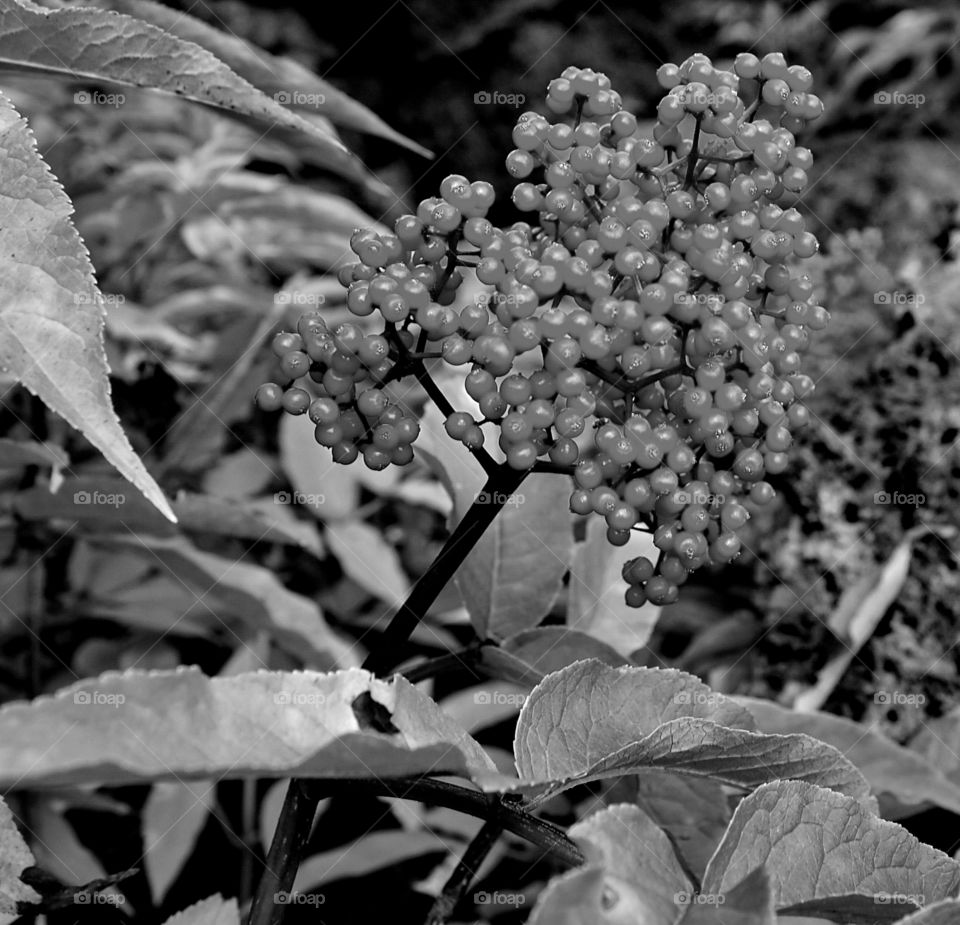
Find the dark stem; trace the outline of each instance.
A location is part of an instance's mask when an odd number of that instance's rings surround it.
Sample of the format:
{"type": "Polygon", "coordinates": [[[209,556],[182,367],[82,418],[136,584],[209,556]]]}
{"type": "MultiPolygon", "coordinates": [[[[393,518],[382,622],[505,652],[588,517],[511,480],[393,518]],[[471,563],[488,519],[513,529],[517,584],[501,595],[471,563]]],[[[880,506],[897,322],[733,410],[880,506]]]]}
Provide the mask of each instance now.
{"type": "Polygon", "coordinates": [[[415,584],[408,597],[390,622],[376,647],[369,653],[361,667],[381,677],[397,663],[400,649],[450,580],[481,536],[505,505],[510,495],[519,487],[527,473],[503,465],[495,465],[479,495],[448,539],[430,567],[415,584]]]}
{"type": "Polygon", "coordinates": [[[455,908],[465,895],[483,862],[502,834],[503,826],[499,819],[491,818],[486,821],[471,842],[431,908],[426,920],[426,925],[443,925],[452,914],[455,908]]]}
{"type": "Polygon", "coordinates": [[[683,188],[688,189],[693,185],[699,150],[698,150],[701,128],[702,116],[698,115],[695,122],[695,126],[690,155],[688,162],[683,188]]]}
{"type": "Polygon", "coordinates": [[[309,837],[319,801],[323,792],[322,788],[303,781],[295,779],[290,782],[266,862],[266,868],[256,891],[247,925],[278,925],[282,922],[286,903],[277,901],[277,894],[291,892],[303,849],[309,837]]]}
{"type": "Polygon", "coordinates": [[[471,671],[476,679],[480,677],[476,670],[480,660],[481,644],[477,641],[456,652],[449,652],[420,662],[401,672],[410,683],[414,684],[464,669],[471,671]]]}

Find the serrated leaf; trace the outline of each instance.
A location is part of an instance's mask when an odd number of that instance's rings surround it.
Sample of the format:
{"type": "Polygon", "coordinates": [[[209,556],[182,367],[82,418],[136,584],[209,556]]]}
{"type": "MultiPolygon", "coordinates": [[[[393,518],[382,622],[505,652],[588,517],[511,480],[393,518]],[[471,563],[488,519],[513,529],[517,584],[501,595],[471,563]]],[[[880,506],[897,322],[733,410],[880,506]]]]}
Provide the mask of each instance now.
{"type": "Polygon", "coordinates": [[[39,903],[42,897],[31,887],[21,881],[20,876],[25,869],[34,865],[35,859],[16,826],[13,815],[1,796],[0,799],[0,915],[17,917],[17,903],[39,903]]]}
{"type": "Polygon", "coordinates": [[[0,5],[0,64],[26,73],[51,75],[75,82],[96,82],[158,90],[180,96],[222,110],[309,135],[332,169],[352,174],[358,172],[347,149],[330,132],[288,110],[242,78],[210,52],[159,27],[127,15],[90,8],[48,10],[4,0],[0,5]]]}
{"type": "Polygon", "coordinates": [[[661,607],[648,603],[639,608],[627,607],[624,597],[628,586],[621,576],[622,565],[629,559],[645,555],[655,561],[659,551],[652,545],[652,536],[635,531],[625,546],[612,548],[606,539],[606,524],[601,518],[593,517],[588,521],[586,539],[577,545],[571,564],[567,624],[572,629],[588,634],[606,644],[626,658],[647,643],[661,612],[661,607]]]}
{"type": "Polygon", "coordinates": [[[741,727],[754,724],[751,716],[695,679],[680,672],[638,668],[613,669],[596,661],[585,661],[546,677],[525,702],[518,724],[514,747],[521,788],[544,783],[541,796],[586,781],[628,774],[646,768],[657,768],[710,778],[739,788],[751,788],[770,780],[788,778],[815,781],[869,801],[869,785],[840,751],[807,736],[767,736],[741,727]]]}
{"type": "Polygon", "coordinates": [[[426,157],[432,157],[429,151],[393,129],[369,109],[290,59],[271,55],[233,35],[212,27],[180,10],[174,10],[148,0],[84,0],[82,5],[112,10],[149,22],[181,38],[206,48],[240,75],[268,95],[293,108],[320,113],[335,123],[390,140],[426,157]]]}
{"type": "Polygon", "coordinates": [[[345,574],[371,594],[395,606],[402,604],[409,592],[410,583],[401,566],[399,556],[394,547],[387,543],[380,531],[360,520],[349,520],[327,525],[325,535],[328,546],[337,558],[345,574]]]}
{"type": "Polygon", "coordinates": [[[866,923],[880,921],[884,906],[891,907],[891,898],[922,897],[921,903],[931,903],[954,896],[960,886],[960,866],[945,854],[921,842],[899,825],[876,817],[856,801],[840,793],[799,781],[781,781],[763,785],[739,803],[726,833],[708,867],[703,883],[703,891],[721,893],[732,887],[758,866],[766,865],[778,911],[817,901],[816,910],[796,914],[831,915],[831,903],[843,908],[843,921],[866,923]]]}
{"type": "MultiPolygon", "coordinates": [[[[170,520],[176,520],[163,494],[129,444],[110,401],[109,372],[103,346],[104,308],[87,251],[70,220],[72,205],[36,149],[35,140],[26,123],[0,93],[0,251],[2,257],[0,280],[0,366],[8,370],[27,388],[79,431],[170,520]]],[[[0,5],[0,61],[11,21],[35,15],[6,1],[6,8],[0,5]]]]}
{"type": "MultiPolygon", "coordinates": [[[[763,867],[754,871],[730,891],[718,897],[701,894],[691,898],[687,913],[682,920],[683,925],[776,925],[777,920],[769,876],[763,867]]],[[[802,925],[802,921],[796,920],[793,925],[802,925]]]]}
{"type": "MultiPolygon", "coordinates": [[[[527,478],[519,490],[511,495],[491,526],[487,528],[456,574],[455,580],[480,638],[502,638],[537,625],[551,610],[568,567],[573,544],[572,526],[568,508],[569,485],[551,475],[535,475],[527,478]]],[[[475,495],[461,492],[457,500],[457,513],[462,517],[477,497],[495,501],[482,493],[475,495]]]]}
{"type": "MultiPolygon", "coordinates": [[[[764,700],[738,696],[737,701],[744,705],[754,716],[761,731],[780,734],[805,733],[835,746],[863,773],[875,794],[881,798],[881,806],[900,811],[898,815],[909,815],[931,802],[960,815],[960,787],[916,751],[902,747],[871,727],[824,712],[798,712],[764,700]],[[885,794],[894,799],[883,800],[885,794]]],[[[898,818],[887,813],[887,818],[898,818]]]]}
{"type": "Polygon", "coordinates": [[[184,782],[179,781],[155,783],[142,810],[141,821],[145,871],[155,905],[159,905],[180,872],[192,851],[214,803],[214,784],[209,781],[184,782]]]}
{"type": "Polygon", "coordinates": [[[574,662],[585,659],[596,659],[612,667],[619,667],[629,664],[628,660],[608,645],[594,637],[577,631],[555,626],[545,626],[523,631],[504,640],[499,648],[519,659],[542,676],[561,669],[574,662]]]}
{"type": "Polygon", "coordinates": [[[107,673],[30,702],[11,703],[0,708],[0,786],[21,788],[83,783],[124,784],[150,780],[267,777],[402,777],[422,774],[485,775],[496,769],[481,747],[442,713],[436,704],[399,676],[384,682],[357,668],[333,673],[264,671],[228,677],[207,678],[195,667],[170,671],[107,673]]]}
{"type": "Polygon", "coordinates": [[[224,900],[218,893],[208,898],[196,903],[167,919],[164,925],[240,925],[239,911],[237,905],[236,900],[232,898],[224,900]]]}

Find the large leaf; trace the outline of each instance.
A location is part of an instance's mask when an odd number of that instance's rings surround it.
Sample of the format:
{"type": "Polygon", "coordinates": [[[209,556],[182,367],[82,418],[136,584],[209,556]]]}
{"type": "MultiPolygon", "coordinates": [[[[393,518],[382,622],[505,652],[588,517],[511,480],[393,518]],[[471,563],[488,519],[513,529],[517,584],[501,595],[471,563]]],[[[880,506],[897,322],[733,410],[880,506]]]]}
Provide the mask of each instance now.
{"type": "MultiPolygon", "coordinates": [[[[494,522],[484,533],[457,572],[455,580],[480,638],[502,638],[537,625],[549,612],[562,586],[562,579],[568,568],[573,544],[572,526],[568,509],[569,488],[564,481],[548,474],[527,478],[519,490],[510,496],[494,522]]],[[[461,492],[457,499],[457,513],[462,516],[473,502],[492,503],[500,500],[483,493],[461,492]]]]}
{"type": "MultiPolygon", "coordinates": [[[[684,925],[776,925],[777,918],[774,907],[770,878],[765,869],[759,868],[726,893],[718,895],[701,893],[688,897],[688,911],[682,921],[684,925]]],[[[794,920],[794,925],[802,925],[802,920],[794,920]]],[[[810,920],[810,925],[814,925],[817,920],[810,920]]]]}
{"type": "MultiPolygon", "coordinates": [[[[32,132],[4,96],[0,95],[0,289],[0,364],[78,430],[170,520],[176,520],[163,494],[129,444],[112,407],[106,359],[103,346],[104,306],[87,252],[70,219],[72,204],[37,152],[32,132]]],[[[0,4],[0,61],[15,17],[36,15],[6,2],[0,4]]],[[[15,27],[23,38],[23,25],[15,27]]]]}
{"type": "Polygon", "coordinates": [[[658,620],[662,608],[648,603],[639,608],[628,607],[624,600],[628,586],[621,576],[622,565],[629,559],[645,555],[654,562],[659,552],[653,545],[651,535],[635,531],[625,546],[612,549],[606,539],[606,523],[600,518],[589,519],[585,540],[577,545],[570,571],[570,587],[567,622],[571,628],[595,637],[628,659],[632,653],[646,644],[658,620]]]}
{"type": "Polygon", "coordinates": [[[10,0],[1,0],[0,5],[0,64],[22,72],[51,75],[75,82],[92,82],[153,89],[172,93],[203,104],[309,135],[331,168],[355,175],[357,166],[342,143],[316,122],[305,120],[250,84],[207,50],[150,23],[126,15],[95,9],[43,9],[33,4],[21,5],[10,0]]]}
{"type": "Polygon", "coordinates": [[[336,556],[345,574],[368,592],[392,605],[400,606],[409,592],[410,583],[402,568],[397,550],[387,542],[380,531],[360,520],[349,520],[328,525],[325,536],[330,549],[336,556]]]}
{"type": "Polygon", "coordinates": [[[953,925],[960,920],[960,900],[946,900],[926,907],[898,921],[903,925],[953,925]]]}
{"type": "Polygon", "coordinates": [[[31,887],[21,881],[20,876],[25,869],[34,865],[34,857],[16,826],[13,816],[3,799],[0,797],[0,917],[9,916],[17,917],[17,902],[38,903],[41,899],[40,895],[31,887]]]}
{"type": "Polygon", "coordinates": [[[628,664],[628,660],[607,644],[585,633],[556,626],[546,626],[523,631],[504,640],[500,648],[522,661],[542,676],[561,669],[574,662],[588,658],[597,659],[615,668],[628,664]]]}
{"type": "Polygon", "coordinates": [[[755,718],[760,731],[780,734],[805,733],[835,746],[862,772],[879,798],[885,795],[894,799],[881,800],[881,806],[896,812],[897,816],[885,811],[888,818],[909,815],[930,802],[960,814],[960,787],[920,754],[897,744],[876,730],[850,720],[822,712],[798,712],[757,698],[737,697],[738,701],[748,708],[755,718]]]}
{"type": "Polygon", "coordinates": [[[595,661],[583,661],[546,677],[532,692],[521,713],[514,744],[516,763],[523,786],[545,784],[539,796],[585,781],[632,773],[643,768],[660,768],[713,779],[742,788],[752,788],[767,781],[786,778],[814,781],[868,801],[870,788],[863,777],[839,751],[806,735],[773,736],[752,732],[753,718],[741,707],[715,693],[692,676],[670,670],[635,668],[615,669],[595,661]]]}
{"type": "Polygon", "coordinates": [[[206,678],[196,667],[170,671],[107,673],[30,702],[11,703],[0,708],[0,788],[90,783],[121,784],[148,780],[263,777],[401,777],[419,774],[483,775],[495,771],[493,763],[472,738],[444,715],[436,704],[399,676],[384,682],[357,668],[333,673],[264,671],[227,677],[206,678]]]}
{"type": "Polygon", "coordinates": [[[911,910],[910,902],[923,905],[955,896],[960,885],[960,866],[945,854],[922,843],[898,824],[880,819],[843,794],[798,781],[782,781],[766,784],[741,801],[703,879],[704,892],[722,893],[762,864],[770,874],[775,903],[781,912],[789,908],[793,914],[819,916],[838,921],[869,923],[894,920],[887,916],[891,908],[898,917],[911,910]]]}
{"type": "Polygon", "coordinates": [[[272,55],[233,35],[212,27],[188,14],[148,0],[84,0],[81,5],[116,11],[151,23],[180,38],[197,44],[211,52],[249,82],[270,96],[293,108],[316,112],[343,126],[391,140],[425,156],[431,156],[429,151],[392,129],[370,110],[292,60],[272,55]]]}

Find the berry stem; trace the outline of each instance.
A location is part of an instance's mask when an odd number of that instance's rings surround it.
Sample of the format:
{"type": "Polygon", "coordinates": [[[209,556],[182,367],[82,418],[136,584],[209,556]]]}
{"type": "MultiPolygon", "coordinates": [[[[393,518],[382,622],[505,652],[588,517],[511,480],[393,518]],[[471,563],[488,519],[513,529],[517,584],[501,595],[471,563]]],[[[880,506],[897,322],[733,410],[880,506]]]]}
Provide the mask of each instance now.
{"type": "Polygon", "coordinates": [[[495,817],[486,820],[465,851],[459,862],[447,881],[428,914],[425,925],[443,925],[453,913],[455,908],[465,895],[483,862],[503,833],[503,826],[499,819],[495,817]]]}
{"type": "Polygon", "coordinates": [[[401,672],[408,681],[414,684],[464,669],[469,670],[473,675],[475,679],[480,680],[481,676],[476,669],[480,662],[481,643],[477,640],[457,652],[448,652],[438,656],[424,660],[401,672]]]}
{"type": "Polygon", "coordinates": [[[480,500],[474,502],[448,539],[431,565],[415,584],[408,597],[388,625],[377,646],[369,653],[361,667],[381,676],[397,663],[400,649],[487,528],[505,505],[510,495],[520,486],[527,472],[515,470],[504,464],[495,467],[480,492],[480,500]]]}
{"type": "Polygon", "coordinates": [[[566,475],[572,477],[575,471],[575,466],[559,464],[543,460],[538,460],[534,465],[531,471],[535,473],[556,474],[566,475]]]}
{"type": "Polygon", "coordinates": [[[701,130],[702,116],[698,114],[696,118],[691,150],[687,164],[687,168],[683,188],[688,189],[693,185],[695,173],[697,165],[699,152],[699,143],[701,130]]]}

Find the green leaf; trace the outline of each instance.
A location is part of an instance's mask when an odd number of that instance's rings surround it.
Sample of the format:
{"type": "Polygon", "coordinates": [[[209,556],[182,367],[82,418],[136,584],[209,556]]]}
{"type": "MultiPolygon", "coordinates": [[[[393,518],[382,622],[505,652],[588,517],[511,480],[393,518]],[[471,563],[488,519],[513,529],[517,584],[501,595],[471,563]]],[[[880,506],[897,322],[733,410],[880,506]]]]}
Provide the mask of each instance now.
{"type": "Polygon", "coordinates": [[[768,736],[748,730],[754,721],[746,711],[682,672],[640,668],[612,668],[595,661],[583,661],[548,676],[534,689],[520,713],[514,747],[521,788],[544,784],[546,794],[586,781],[629,774],[644,768],[659,768],[717,780],[741,788],[752,788],[770,780],[788,778],[816,781],[868,802],[870,786],[840,751],[807,736],[768,736]]]}
{"type": "Polygon", "coordinates": [[[219,556],[199,550],[183,537],[164,538],[139,536],[128,540],[114,540],[109,543],[125,551],[131,550],[144,555],[149,563],[162,566],[177,582],[190,590],[201,610],[190,609],[194,617],[205,608],[217,625],[228,626],[218,615],[240,621],[255,630],[269,629],[278,643],[296,657],[311,660],[323,667],[352,665],[356,663],[356,657],[350,646],[336,635],[326,622],[318,606],[312,601],[285,588],[271,570],[252,563],[219,556]]]}
{"type": "Polygon", "coordinates": [[[192,42],[210,51],[237,73],[266,94],[294,109],[318,113],[345,127],[375,135],[390,140],[426,157],[432,157],[429,151],[391,128],[372,111],[294,61],[290,59],[272,55],[231,34],[216,29],[180,10],[175,10],[147,0],[84,0],[82,5],[119,12],[150,23],[186,41],[192,42]]]}
{"type": "Polygon", "coordinates": [[[331,168],[350,174],[358,171],[346,147],[328,130],[291,112],[240,77],[214,55],[193,42],[183,40],[159,27],[127,15],[94,9],[42,9],[32,4],[25,6],[6,0],[0,5],[0,65],[23,73],[51,75],[78,83],[95,82],[152,89],[171,93],[215,108],[309,135],[331,168]]]}
{"type": "Polygon", "coordinates": [[[163,925],[241,925],[236,900],[232,898],[224,900],[219,894],[215,894],[168,918],[163,925]]]}
{"type": "Polygon", "coordinates": [[[384,682],[357,668],[333,673],[264,671],[210,679],[193,667],[172,671],[106,673],[29,702],[10,703],[0,708],[0,787],[30,788],[68,783],[125,784],[150,780],[265,777],[359,778],[400,777],[422,774],[485,775],[496,769],[479,745],[444,715],[436,704],[399,676],[384,682]]]}
{"type": "Polygon", "coordinates": [[[721,785],[716,781],[648,770],[636,774],[636,803],[660,827],[670,835],[678,852],[696,876],[701,877],[729,822],[732,812],[721,785]]]}
{"type": "Polygon", "coordinates": [[[0,915],[17,916],[17,902],[36,904],[40,902],[41,896],[31,887],[21,881],[20,876],[25,869],[34,865],[35,859],[15,824],[13,815],[1,796],[0,798],[0,915]]]}
{"type": "MultiPolygon", "coordinates": [[[[485,531],[456,574],[455,580],[480,638],[502,638],[537,625],[551,610],[568,567],[573,544],[572,527],[568,506],[569,488],[563,480],[550,475],[535,475],[527,478],[519,490],[510,497],[492,525],[485,531]]],[[[461,518],[474,500],[497,501],[480,493],[462,492],[457,496],[457,513],[461,518]]]]}
{"type": "Polygon", "coordinates": [[[909,815],[932,803],[960,814],[960,788],[920,754],[897,744],[873,728],[827,713],[794,711],[764,700],[745,697],[734,698],[753,713],[760,731],[780,734],[805,733],[835,746],[861,771],[868,781],[874,794],[881,798],[881,806],[897,812],[897,816],[884,812],[889,819],[909,815]],[[883,801],[883,794],[893,798],[883,801]]]}
{"type": "MultiPolygon", "coordinates": [[[[87,251],[71,222],[72,204],[37,152],[33,134],[5,97],[0,94],[0,189],[4,204],[0,232],[0,365],[78,430],[170,520],[176,520],[163,494],[129,444],[112,407],[106,359],[103,346],[104,308],[87,251]]],[[[18,7],[0,9],[0,59],[7,36],[4,30],[21,14],[25,19],[34,14],[18,7]]]]}
{"type": "Polygon", "coordinates": [[[930,903],[954,896],[960,886],[960,866],[943,853],[924,844],[900,826],[867,812],[860,803],[842,794],[800,781],[781,781],[765,784],[739,803],[724,838],[709,865],[702,884],[705,892],[721,893],[735,885],[758,866],[767,865],[778,911],[817,901],[816,910],[808,905],[800,914],[827,916],[843,921],[866,923],[885,920],[878,917],[897,900],[922,897],[921,903],[930,903]],[[843,909],[841,919],[836,914],[836,909],[843,909]]]}
{"type": "Polygon", "coordinates": [[[196,841],[208,818],[214,803],[215,784],[209,781],[178,781],[155,783],[141,813],[141,824],[144,855],[143,864],[155,905],[160,905],[167,892],[176,879],[194,848],[196,841]]]}
{"type": "Polygon", "coordinates": [[[628,586],[621,576],[622,565],[629,559],[645,555],[654,562],[660,551],[653,547],[651,535],[635,532],[624,547],[611,548],[606,539],[606,524],[601,518],[593,517],[588,521],[586,539],[577,545],[570,571],[570,585],[567,624],[572,629],[590,635],[604,643],[626,658],[647,643],[659,617],[661,608],[648,603],[639,608],[628,607],[623,599],[628,586]]]}
{"type": "Polygon", "coordinates": [[[600,811],[570,827],[569,836],[583,846],[588,864],[598,864],[605,872],[605,887],[618,895],[620,907],[628,904],[635,907],[638,921],[673,922],[678,916],[678,895],[689,894],[691,885],[678,860],[668,837],[639,807],[627,804],[617,804],[600,811]]]}
{"type": "Polygon", "coordinates": [[[344,573],[365,590],[389,604],[397,606],[403,603],[409,592],[410,583],[402,568],[398,554],[394,547],[387,543],[380,531],[360,520],[347,520],[328,525],[325,534],[328,547],[337,558],[344,573]]]}

